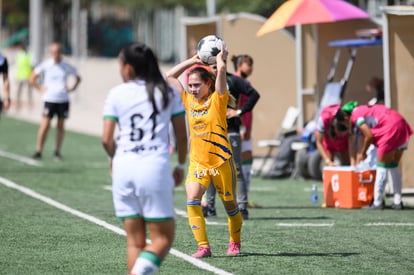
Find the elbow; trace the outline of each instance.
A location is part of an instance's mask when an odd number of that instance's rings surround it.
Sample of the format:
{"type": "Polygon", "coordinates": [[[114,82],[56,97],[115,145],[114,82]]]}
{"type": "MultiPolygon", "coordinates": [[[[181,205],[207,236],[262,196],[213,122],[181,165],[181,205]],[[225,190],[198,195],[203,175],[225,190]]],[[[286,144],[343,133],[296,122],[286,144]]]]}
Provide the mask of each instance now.
{"type": "Polygon", "coordinates": [[[101,140],[102,146],[106,149],[108,149],[109,148],[111,144],[111,140],[107,138],[104,138],[104,136],[101,140]]]}
{"type": "Polygon", "coordinates": [[[30,76],[29,80],[29,84],[32,86],[34,86],[35,81],[32,76],[31,78],[30,76]]]}
{"type": "Polygon", "coordinates": [[[107,143],[103,141],[102,140],[102,145],[106,152],[108,148],[109,148],[108,143],[107,143]]]}
{"type": "Polygon", "coordinates": [[[35,86],[36,82],[37,75],[33,74],[29,77],[29,84],[33,86],[35,86]]]}

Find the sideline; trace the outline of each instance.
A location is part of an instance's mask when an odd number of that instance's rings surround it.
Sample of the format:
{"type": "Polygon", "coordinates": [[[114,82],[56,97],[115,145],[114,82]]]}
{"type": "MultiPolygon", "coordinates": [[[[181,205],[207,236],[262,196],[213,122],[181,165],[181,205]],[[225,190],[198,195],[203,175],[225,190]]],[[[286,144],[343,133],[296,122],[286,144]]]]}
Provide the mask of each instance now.
{"type": "Polygon", "coordinates": [[[332,227],[335,225],[332,223],[325,223],[321,224],[313,223],[277,223],[276,226],[285,227],[332,227]]]}
{"type": "Polygon", "coordinates": [[[368,223],[364,225],[366,226],[414,226],[414,223],[398,223],[384,222],[381,222],[377,223],[368,223]]]}
{"type": "MultiPolygon", "coordinates": [[[[79,211],[69,207],[54,200],[48,197],[42,195],[26,187],[22,186],[7,179],[0,176],[0,183],[7,187],[14,189],[31,197],[41,201],[49,205],[95,224],[103,227],[120,235],[126,236],[126,234],[124,230],[88,214],[79,211]]],[[[199,268],[212,272],[219,275],[232,275],[232,273],[222,270],[200,260],[194,258],[188,255],[177,250],[172,248],[169,253],[188,262],[199,268]]]]}
{"type": "Polygon", "coordinates": [[[14,160],[30,165],[39,167],[44,166],[39,162],[30,158],[7,152],[0,150],[0,157],[8,158],[14,160]]]}

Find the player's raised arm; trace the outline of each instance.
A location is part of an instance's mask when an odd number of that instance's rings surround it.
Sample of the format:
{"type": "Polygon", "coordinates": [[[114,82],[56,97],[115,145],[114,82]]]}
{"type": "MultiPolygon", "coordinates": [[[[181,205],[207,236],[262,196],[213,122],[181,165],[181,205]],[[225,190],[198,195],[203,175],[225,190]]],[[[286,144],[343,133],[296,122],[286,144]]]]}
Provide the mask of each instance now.
{"type": "Polygon", "coordinates": [[[219,94],[224,94],[228,89],[227,90],[226,73],[226,59],[228,54],[227,47],[223,46],[220,52],[218,53],[216,61],[217,63],[217,71],[216,82],[215,86],[216,90],[219,94]]]}
{"type": "Polygon", "coordinates": [[[178,81],[179,76],[188,68],[195,64],[203,64],[199,58],[197,54],[193,56],[176,65],[168,71],[166,72],[166,76],[168,80],[169,83],[175,87],[180,87],[180,90],[184,90],[184,86],[183,88],[181,81],[178,81]]]}

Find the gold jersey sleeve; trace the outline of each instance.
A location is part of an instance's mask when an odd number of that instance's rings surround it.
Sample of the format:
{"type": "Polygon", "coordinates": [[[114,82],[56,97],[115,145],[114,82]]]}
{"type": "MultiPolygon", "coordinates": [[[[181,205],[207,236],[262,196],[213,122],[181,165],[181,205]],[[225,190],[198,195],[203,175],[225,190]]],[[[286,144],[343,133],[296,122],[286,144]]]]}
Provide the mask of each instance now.
{"type": "Polygon", "coordinates": [[[230,144],[227,131],[226,113],[229,96],[228,91],[221,96],[216,92],[212,93],[206,100],[199,102],[191,95],[183,90],[182,97],[186,112],[189,129],[190,141],[190,161],[195,162],[206,168],[217,168],[232,156],[231,144],[230,144]]]}

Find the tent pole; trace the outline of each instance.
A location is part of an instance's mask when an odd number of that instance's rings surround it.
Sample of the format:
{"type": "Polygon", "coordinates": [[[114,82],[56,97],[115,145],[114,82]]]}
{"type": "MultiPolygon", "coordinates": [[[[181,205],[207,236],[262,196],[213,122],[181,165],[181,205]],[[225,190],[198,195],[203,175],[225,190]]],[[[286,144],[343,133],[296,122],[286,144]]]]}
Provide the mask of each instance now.
{"type": "Polygon", "coordinates": [[[383,31],[383,63],[384,85],[384,104],[388,107],[392,107],[391,97],[390,84],[390,66],[389,45],[389,33],[388,18],[386,12],[383,11],[383,21],[382,19],[383,25],[382,23],[383,31]]]}
{"type": "Polygon", "coordinates": [[[296,24],[295,27],[295,40],[296,68],[296,86],[297,102],[297,106],[299,110],[299,114],[297,123],[297,127],[302,128],[303,128],[303,108],[304,110],[303,103],[302,87],[303,83],[303,72],[302,67],[303,63],[302,44],[302,28],[300,24],[296,24]]]}

